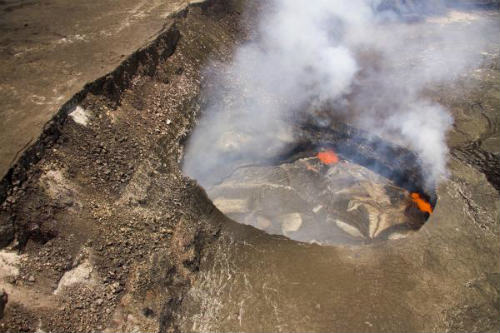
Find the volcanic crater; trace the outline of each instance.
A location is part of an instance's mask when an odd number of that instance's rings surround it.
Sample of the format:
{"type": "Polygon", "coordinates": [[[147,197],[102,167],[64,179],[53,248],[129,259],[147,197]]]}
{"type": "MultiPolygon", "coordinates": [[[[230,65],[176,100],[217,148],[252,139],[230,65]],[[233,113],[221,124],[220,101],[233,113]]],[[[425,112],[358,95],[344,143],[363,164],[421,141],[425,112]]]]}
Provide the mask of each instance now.
{"type": "MultiPolygon", "coordinates": [[[[345,244],[366,244],[376,241],[404,238],[417,231],[429,218],[437,201],[434,189],[426,183],[416,154],[410,150],[389,142],[342,122],[327,122],[330,126],[319,126],[310,121],[294,127],[295,140],[270,161],[252,161],[243,158],[220,156],[221,160],[230,160],[229,165],[214,171],[210,180],[202,182],[209,197],[218,209],[235,221],[252,226],[271,234],[283,235],[293,240],[324,245],[345,244]]],[[[221,133],[225,137],[223,144],[233,148],[229,154],[238,152],[238,136],[227,133],[221,133]]]]}

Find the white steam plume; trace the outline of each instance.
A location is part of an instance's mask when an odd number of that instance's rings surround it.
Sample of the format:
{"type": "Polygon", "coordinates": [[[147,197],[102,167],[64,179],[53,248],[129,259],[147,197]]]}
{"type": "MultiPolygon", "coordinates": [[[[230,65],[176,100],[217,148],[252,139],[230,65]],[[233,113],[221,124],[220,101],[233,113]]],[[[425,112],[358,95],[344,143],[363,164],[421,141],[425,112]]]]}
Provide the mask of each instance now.
{"type": "MultiPolygon", "coordinates": [[[[256,38],[237,49],[230,64],[216,66],[218,71],[208,76],[212,86],[203,92],[205,103],[202,117],[189,142],[184,160],[184,173],[206,185],[239,164],[265,160],[273,157],[294,139],[289,126],[296,114],[310,109],[310,104],[321,105],[327,102],[343,100],[344,109],[335,112],[344,112],[358,125],[376,134],[398,142],[417,152],[430,184],[446,174],[446,133],[452,122],[451,117],[442,106],[421,96],[423,88],[433,83],[454,78],[460,73],[476,64],[478,49],[484,46],[478,31],[455,31],[453,27],[444,26],[437,23],[423,23],[405,24],[397,21],[395,11],[391,9],[381,13],[379,0],[272,0],[273,9],[260,17],[256,38]],[[367,60],[362,54],[370,55],[367,60]]],[[[405,7],[401,12],[412,9],[405,7]]]]}

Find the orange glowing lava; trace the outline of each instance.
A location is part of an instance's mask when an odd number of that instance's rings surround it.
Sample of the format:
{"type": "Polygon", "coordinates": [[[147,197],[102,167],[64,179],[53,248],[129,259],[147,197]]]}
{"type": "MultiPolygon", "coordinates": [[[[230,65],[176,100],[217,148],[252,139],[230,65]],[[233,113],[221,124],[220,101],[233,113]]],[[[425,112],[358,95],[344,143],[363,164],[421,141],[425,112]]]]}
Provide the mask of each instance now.
{"type": "Polygon", "coordinates": [[[318,153],[317,156],[318,159],[323,163],[328,165],[338,163],[339,159],[335,152],[331,150],[326,150],[328,151],[323,151],[318,153]]]}
{"type": "Polygon", "coordinates": [[[432,213],[432,209],[431,204],[421,197],[419,193],[414,193],[416,192],[410,194],[413,202],[416,203],[416,204],[420,211],[426,212],[430,214],[432,213]]]}

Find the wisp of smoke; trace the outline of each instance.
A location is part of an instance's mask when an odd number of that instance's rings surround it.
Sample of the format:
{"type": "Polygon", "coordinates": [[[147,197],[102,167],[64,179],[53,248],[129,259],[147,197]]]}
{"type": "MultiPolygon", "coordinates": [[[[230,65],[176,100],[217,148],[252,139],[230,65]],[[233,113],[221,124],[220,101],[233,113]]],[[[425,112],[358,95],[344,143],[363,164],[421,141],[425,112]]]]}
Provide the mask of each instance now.
{"type": "Polygon", "coordinates": [[[482,46],[480,38],[470,36],[470,32],[458,31],[435,24],[414,23],[410,24],[401,23],[398,11],[375,0],[273,0],[273,10],[263,14],[259,20],[256,38],[238,48],[229,64],[217,66],[218,70],[209,76],[212,88],[202,92],[204,100],[202,116],[189,140],[184,158],[184,172],[205,186],[241,164],[260,162],[271,159],[294,140],[291,125],[297,115],[311,109],[311,105],[322,105],[340,100],[344,101],[342,108],[331,112],[350,114],[353,122],[377,135],[396,141],[414,150],[418,155],[429,185],[446,175],[446,133],[452,123],[452,118],[442,106],[423,97],[422,90],[433,83],[454,78],[460,73],[476,64],[478,47],[482,46]],[[362,54],[374,55],[374,59],[363,59],[362,54]],[[477,44],[472,46],[465,39],[477,44]]]}

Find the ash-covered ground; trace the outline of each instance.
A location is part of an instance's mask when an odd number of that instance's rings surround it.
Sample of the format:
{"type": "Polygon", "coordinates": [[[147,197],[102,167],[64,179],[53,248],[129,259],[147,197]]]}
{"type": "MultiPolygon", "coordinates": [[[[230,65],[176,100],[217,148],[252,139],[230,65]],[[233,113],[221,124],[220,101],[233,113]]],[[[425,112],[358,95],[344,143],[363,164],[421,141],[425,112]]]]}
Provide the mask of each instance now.
{"type": "MultiPolygon", "coordinates": [[[[246,32],[259,5],[248,6],[239,2],[216,1],[192,6],[167,22],[164,32],[148,46],[137,51],[112,73],[90,84],[72,98],[45,127],[43,133],[1,182],[0,241],[0,289],[6,290],[0,301],[2,331],[327,331],[499,331],[500,292],[499,185],[498,181],[500,80],[498,43],[489,44],[480,67],[449,84],[430,88],[427,94],[447,107],[455,119],[448,137],[450,177],[437,187],[437,206],[425,226],[407,238],[370,244],[327,246],[297,242],[233,222],[216,209],[199,184],[183,175],[179,166],[186,141],[200,114],[199,94],[204,77],[203,69],[209,60],[229,61],[235,46],[251,37],[246,32]]],[[[488,9],[467,10],[455,24],[472,25],[479,20],[500,20],[499,11],[488,9]]]]}

